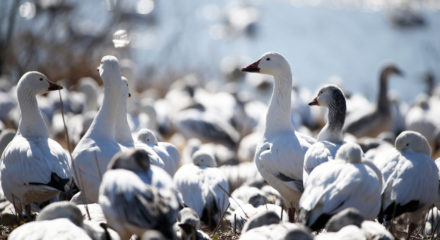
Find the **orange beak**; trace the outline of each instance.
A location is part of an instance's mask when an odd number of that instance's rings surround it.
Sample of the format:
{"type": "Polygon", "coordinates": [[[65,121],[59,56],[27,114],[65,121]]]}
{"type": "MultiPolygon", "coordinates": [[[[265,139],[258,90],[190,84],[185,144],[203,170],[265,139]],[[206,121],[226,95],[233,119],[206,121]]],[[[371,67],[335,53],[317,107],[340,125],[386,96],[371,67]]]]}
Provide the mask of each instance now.
{"type": "Polygon", "coordinates": [[[259,72],[260,70],[260,68],[258,67],[260,60],[257,61],[244,68],[241,68],[241,71],[246,72],[259,72]]]}
{"type": "Polygon", "coordinates": [[[312,101],[308,103],[309,106],[313,106],[314,105],[319,106],[319,104],[317,100],[318,97],[315,97],[312,101]]]}

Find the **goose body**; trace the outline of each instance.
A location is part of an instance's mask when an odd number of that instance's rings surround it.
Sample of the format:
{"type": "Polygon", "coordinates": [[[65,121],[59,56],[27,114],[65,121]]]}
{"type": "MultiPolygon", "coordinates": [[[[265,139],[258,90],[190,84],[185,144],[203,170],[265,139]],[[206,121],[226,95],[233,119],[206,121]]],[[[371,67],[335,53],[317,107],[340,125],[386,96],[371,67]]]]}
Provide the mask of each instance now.
{"type": "Polygon", "coordinates": [[[334,159],[337,151],[343,143],[342,130],[345,121],[346,105],[344,94],[340,88],[334,85],[328,85],[321,88],[314,100],[309,103],[310,106],[315,105],[327,107],[328,111],[327,123],[319,133],[317,139],[318,141],[309,148],[305,155],[304,160],[303,183],[306,188],[308,177],[314,168],[320,164],[328,161],[334,159]]]}
{"type": "Polygon", "coordinates": [[[391,131],[392,123],[392,119],[391,104],[387,96],[388,92],[388,77],[394,74],[401,75],[403,74],[396,66],[392,65],[386,65],[382,70],[380,76],[379,83],[380,83],[378,96],[376,106],[367,110],[363,108],[361,114],[354,113],[349,115],[345,126],[344,131],[353,135],[359,138],[364,136],[371,137],[375,137],[382,132],[387,131],[391,131]]]}
{"type": "Polygon", "coordinates": [[[175,234],[172,228],[177,216],[179,204],[177,198],[177,193],[173,186],[171,178],[161,169],[155,166],[150,165],[148,153],[140,149],[133,149],[129,151],[118,153],[109,165],[109,169],[104,175],[102,183],[100,187],[99,202],[105,215],[109,225],[119,233],[121,239],[129,239],[132,234],[142,236],[147,230],[152,229],[158,230],[167,238],[173,239],[175,234]]]}
{"type": "Polygon", "coordinates": [[[28,72],[22,76],[18,83],[17,94],[21,113],[21,117],[17,132],[15,136],[2,153],[0,169],[2,187],[5,195],[8,200],[13,203],[17,213],[21,215],[23,207],[27,207],[27,214],[31,214],[29,204],[35,202],[40,203],[48,200],[54,197],[59,193],[68,190],[68,183],[70,183],[72,176],[70,165],[70,160],[65,150],[55,141],[48,137],[49,133],[37,105],[36,95],[48,91],[61,89],[62,87],[48,80],[46,76],[38,72],[28,72]]]}
{"type": "Polygon", "coordinates": [[[387,221],[404,213],[410,213],[410,223],[416,223],[423,219],[423,213],[437,200],[437,193],[439,185],[439,180],[438,169],[435,163],[431,158],[431,149],[426,139],[419,133],[412,131],[403,131],[397,138],[395,144],[396,149],[391,149],[385,154],[376,157],[374,162],[382,173],[384,180],[384,184],[382,192],[382,204],[380,213],[378,217],[379,221],[387,221]]]}
{"type": "Polygon", "coordinates": [[[374,219],[379,212],[381,203],[381,195],[382,183],[381,176],[377,176],[379,172],[371,162],[361,162],[362,158],[362,151],[358,145],[350,143],[342,145],[338,151],[335,160],[324,163],[315,168],[310,175],[307,187],[301,198],[300,203],[301,212],[300,219],[304,224],[308,226],[313,230],[318,230],[324,227],[331,216],[347,208],[354,207],[366,219],[374,219]]]}
{"type": "Polygon", "coordinates": [[[215,227],[228,206],[229,201],[227,193],[229,192],[229,187],[226,178],[218,168],[217,170],[215,161],[212,155],[202,152],[196,152],[193,156],[193,164],[186,164],[178,169],[178,170],[174,176],[174,183],[177,189],[181,194],[185,205],[193,209],[201,218],[201,220],[211,228],[215,227]]]}
{"type": "Polygon", "coordinates": [[[87,132],[82,138],[75,148],[72,154],[73,158],[73,162],[72,166],[76,169],[74,176],[76,184],[84,195],[87,200],[91,202],[97,202],[98,198],[99,186],[101,182],[102,176],[106,171],[109,162],[115,154],[122,150],[115,138],[115,133],[116,117],[118,110],[122,85],[121,77],[118,60],[112,56],[104,56],[98,69],[104,84],[104,96],[103,103],[87,132]]]}
{"type": "MultiPolygon", "coordinates": [[[[272,75],[274,78],[274,89],[266,116],[266,121],[265,130],[262,138],[257,146],[255,157],[255,162],[260,173],[267,182],[277,190],[278,190],[285,200],[289,208],[296,208],[303,189],[302,175],[303,169],[304,155],[314,141],[295,132],[295,130],[290,120],[291,112],[291,99],[292,79],[290,67],[287,61],[281,54],[275,53],[266,53],[258,61],[241,70],[248,72],[255,72],[272,75]]],[[[293,222],[293,215],[291,214],[291,219],[293,222]]]]}

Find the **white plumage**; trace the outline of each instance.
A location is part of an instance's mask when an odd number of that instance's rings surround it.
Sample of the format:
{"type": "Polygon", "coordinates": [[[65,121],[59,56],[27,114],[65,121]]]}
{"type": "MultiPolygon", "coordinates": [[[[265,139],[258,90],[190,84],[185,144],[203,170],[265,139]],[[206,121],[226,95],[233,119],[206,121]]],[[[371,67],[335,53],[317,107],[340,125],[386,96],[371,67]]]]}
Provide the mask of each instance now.
{"type": "Polygon", "coordinates": [[[379,212],[380,206],[380,195],[382,187],[381,182],[381,176],[377,176],[378,170],[374,170],[375,166],[369,162],[362,162],[362,151],[358,145],[350,143],[346,143],[338,151],[335,160],[321,164],[313,171],[309,177],[308,185],[300,200],[301,213],[300,218],[303,223],[315,230],[323,228],[325,224],[331,216],[347,208],[352,207],[356,208],[365,219],[374,219],[379,212]]]}
{"type": "Polygon", "coordinates": [[[228,197],[229,187],[226,178],[217,167],[212,155],[202,152],[196,152],[193,156],[193,164],[186,164],[180,168],[178,170],[174,176],[174,183],[177,189],[181,194],[185,205],[193,209],[201,218],[201,220],[212,228],[219,222],[221,217],[228,207],[229,202],[228,197]]]}
{"type": "MultiPolygon", "coordinates": [[[[302,177],[304,156],[310,145],[316,141],[296,132],[291,122],[291,100],[292,78],[290,67],[286,59],[280,53],[266,53],[258,61],[241,70],[248,72],[255,72],[272,75],[274,78],[274,87],[272,96],[266,116],[266,124],[264,134],[262,139],[258,145],[255,156],[255,160],[258,170],[266,181],[276,189],[277,189],[286,201],[289,208],[296,208],[303,189],[302,177]]],[[[293,220],[293,212],[289,210],[290,220],[293,220]]]]}
{"type": "Polygon", "coordinates": [[[30,214],[30,208],[29,204],[33,202],[44,202],[54,197],[61,191],[67,190],[72,177],[70,166],[70,160],[65,150],[56,142],[48,137],[48,131],[37,105],[36,94],[44,93],[48,91],[61,89],[62,87],[48,80],[46,76],[38,72],[28,72],[22,76],[18,83],[17,94],[21,113],[21,117],[17,132],[15,136],[2,153],[0,170],[1,172],[1,182],[4,193],[7,199],[14,204],[17,213],[21,215],[24,206],[28,214],[30,214]]]}
{"type": "Polygon", "coordinates": [[[97,202],[98,198],[99,187],[102,176],[105,172],[108,164],[114,155],[122,149],[115,139],[115,133],[116,117],[118,110],[122,85],[121,77],[118,60],[112,56],[104,56],[98,69],[104,85],[104,97],[102,106],[95,117],[90,127],[86,133],[75,148],[72,154],[73,158],[73,166],[76,170],[74,176],[75,182],[88,201],[97,202]]]}

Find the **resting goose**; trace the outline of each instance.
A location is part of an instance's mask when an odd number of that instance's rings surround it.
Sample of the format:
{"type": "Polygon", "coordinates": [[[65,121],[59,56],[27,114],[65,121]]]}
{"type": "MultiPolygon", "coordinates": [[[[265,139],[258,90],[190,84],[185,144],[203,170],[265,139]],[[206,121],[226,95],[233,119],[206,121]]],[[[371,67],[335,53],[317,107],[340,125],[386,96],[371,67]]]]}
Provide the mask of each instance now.
{"type": "Polygon", "coordinates": [[[382,185],[380,173],[371,162],[362,161],[362,150],[357,144],[351,143],[347,143],[339,148],[335,160],[323,163],[316,167],[309,176],[308,185],[300,200],[300,209],[301,207],[300,219],[303,223],[315,231],[323,228],[330,217],[343,210],[352,207],[358,210],[361,215],[366,219],[374,219],[380,211],[382,185]]]}
{"type": "Polygon", "coordinates": [[[226,178],[220,170],[216,168],[216,164],[212,155],[201,151],[199,151],[193,154],[193,164],[186,164],[179,168],[174,176],[174,184],[182,196],[184,204],[196,211],[196,212],[200,217],[202,222],[207,225],[212,229],[218,224],[222,216],[228,207],[229,201],[228,192],[229,194],[229,187],[226,178]]]}
{"type": "Polygon", "coordinates": [[[305,155],[304,160],[303,183],[305,188],[306,186],[308,177],[315,167],[324,162],[334,159],[337,151],[343,143],[342,129],[345,120],[346,106],[345,96],[340,88],[334,85],[328,85],[323,87],[318,91],[318,95],[308,104],[311,106],[316,105],[326,107],[328,108],[327,123],[319,133],[317,139],[318,141],[309,148],[305,155]]]}
{"type": "Polygon", "coordinates": [[[382,132],[387,131],[391,131],[392,123],[392,119],[391,104],[389,100],[387,95],[388,91],[388,80],[390,76],[395,74],[402,76],[402,72],[394,65],[387,65],[382,68],[379,81],[379,92],[375,108],[374,108],[369,111],[361,110],[362,113],[360,114],[349,115],[345,124],[344,131],[353,135],[359,138],[367,136],[368,137],[375,137],[382,132]]]}
{"type": "Polygon", "coordinates": [[[49,91],[62,89],[62,87],[48,80],[46,76],[38,72],[32,71],[24,74],[18,82],[17,94],[21,117],[16,134],[12,140],[7,146],[3,152],[0,161],[1,184],[6,197],[14,206],[17,213],[21,216],[24,206],[27,216],[30,217],[30,203],[36,202],[40,203],[48,200],[54,197],[59,193],[68,190],[72,175],[70,165],[70,160],[65,150],[55,141],[49,138],[48,129],[39,110],[36,95],[49,91]]]}
{"type": "Polygon", "coordinates": [[[179,204],[177,198],[177,191],[175,190],[171,179],[165,171],[155,166],[150,165],[148,153],[141,149],[131,149],[124,152],[118,153],[108,165],[108,170],[104,175],[100,188],[99,197],[99,202],[105,215],[109,225],[116,230],[122,239],[129,239],[132,234],[140,236],[149,229],[154,229],[159,231],[166,237],[170,239],[174,239],[175,235],[173,228],[177,216],[179,204]]]}
{"type": "Polygon", "coordinates": [[[382,192],[382,204],[380,213],[378,217],[380,222],[387,221],[404,213],[409,213],[409,217],[410,223],[408,233],[409,238],[416,225],[422,221],[425,213],[436,201],[439,184],[439,180],[438,169],[435,163],[431,158],[431,149],[425,137],[418,132],[410,131],[403,131],[397,138],[395,142],[395,149],[391,149],[381,157],[377,156],[374,161],[382,173],[384,180],[384,184],[382,192]]]}
{"type": "Polygon", "coordinates": [[[178,168],[180,163],[180,154],[177,148],[173,145],[169,143],[165,142],[159,142],[154,132],[145,128],[140,130],[137,134],[137,142],[135,146],[145,148],[150,148],[149,152],[153,151],[160,159],[156,160],[158,166],[163,168],[170,176],[174,175],[178,168]]]}
{"type": "Polygon", "coordinates": [[[88,130],[77,145],[72,153],[73,161],[72,165],[75,169],[74,179],[76,184],[89,202],[97,202],[98,198],[99,187],[102,176],[105,172],[108,164],[114,155],[119,152],[121,148],[115,139],[115,128],[121,91],[121,76],[118,59],[113,56],[104,56],[101,61],[101,65],[98,69],[100,75],[103,81],[104,89],[104,97],[102,105],[88,130]]]}
{"type": "Polygon", "coordinates": [[[258,145],[254,159],[258,169],[265,180],[272,186],[277,189],[286,201],[289,212],[289,220],[293,221],[295,209],[298,205],[299,199],[303,190],[302,174],[303,170],[304,155],[313,142],[315,141],[296,132],[291,122],[291,100],[292,76],[289,64],[285,58],[279,53],[270,52],[265,54],[257,61],[242,69],[242,71],[259,73],[272,75],[274,78],[274,86],[272,95],[266,116],[266,123],[263,136],[258,145]]]}

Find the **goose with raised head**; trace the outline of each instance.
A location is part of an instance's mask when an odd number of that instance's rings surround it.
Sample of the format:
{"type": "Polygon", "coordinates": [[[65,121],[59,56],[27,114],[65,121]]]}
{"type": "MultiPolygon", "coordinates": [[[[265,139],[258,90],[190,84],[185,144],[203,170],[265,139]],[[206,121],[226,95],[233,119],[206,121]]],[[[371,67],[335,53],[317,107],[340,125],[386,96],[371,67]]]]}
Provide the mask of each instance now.
{"type": "Polygon", "coordinates": [[[304,156],[306,152],[315,140],[300,134],[296,132],[291,122],[291,100],[292,76],[290,66],[286,59],[279,53],[270,52],[265,54],[257,61],[242,69],[242,71],[259,73],[272,75],[274,78],[274,86],[272,95],[266,116],[266,123],[263,137],[257,147],[255,157],[255,162],[259,171],[265,180],[276,189],[277,189],[286,201],[289,211],[290,221],[293,221],[295,208],[298,206],[298,202],[304,189],[302,179],[304,156]]]}
{"type": "Polygon", "coordinates": [[[55,141],[49,138],[48,129],[39,110],[36,95],[49,91],[62,89],[62,87],[48,80],[46,76],[38,72],[32,71],[24,74],[18,82],[17,93],[18,100],[21,116],[16,135],[3,151],[1,158],[0,172],[1,176],[1,184],[6,197],[14,206],[18,214],[21,215],[24,207],[26,208],[26,213],[30,218],[30,204],[34,202],[44,202],[54,197],[59,193],[68,190],[72,175],[70,165],[70,159],[64,149],[55,141]]]}
{"type": "Polygon", "coordinates": [[[303,183],[305,188],[307,184],[307,178],[315,167],[334,158],[337,151],[343,143],[342,129],[344,124],[346,111],[346,104],[345,97],[341,89],[334,85],[328,85],[323,87],[318,91],[318,95],[308,104],[311,106],[316,105],[326,107],[328,108],[327,123],[320,131],[317,138],[318,141],[309,148],[305,155],[304,160],[303,183]]]}
{"type": "Polygon", "coordinates": [[[380,156],[376,156],[374,162],[382,173],[384,180],[384,184],[382,192],[382,204],[380,213],[377,219],[381,222],[388,221],[405,213],[409,213],[408,215],[410,222],[408,233],[409,238],[415,228],[415,224],[419,224],[423,219],[427,210],[434,204],[437,199],[437,193],[439,185],[439,180],[438,169],[435,163],[431,158],[431,149],[428,142],[424,136],[417,132],[411,131],[403,131],[397,138],[395,142],[395,149],[392,149],[380,156]]]}
{"type": "Polygon", "coordinates": [[[364,136],[371,137],[375,137],[382,132],[387,131],[391,131],[392,123],[392,117],[391,104],[389,99],[387,95],[388,93],[388,81],[389,77],[393,75],[397,75],[402,76],[403,74],[401,70],[393,64],[389,64],[384,66],[381,71],[379,81],[379,91],[377,99],[376,106],[368,111],[362,110],[360,114],[353,113],[353,116],[351,115],[348,116],[344,131],[353,135],[359,138],[364,136]]]}
{"type": "Polygon", "coordinates": [[[99,193],[99,203],[110,226],[117,231],[122,239],[129,239],[131,235],[135,234],[139,237],[145,232],[150,229],[158,230],[169,239],[175,239],[175,233],[173,227],[177,217],[179,205],[177,194],[170,176],[163,170],[150,164],[149,159],[149,154],[145,151],[141,149],[131,149],[126,151],[118,153],[108,165],[108,170],[104,175],[99,193]]]}
{"type": "Polygon", "coordinates": [[[366,219],[374,219],[380,211],[381,201],[382,178],[378,169],[370,162],[366,161],[362,161],[362,150],[357,144],[351,143],[347,143],[340,147],[336,155],[335,160],[323,163],[316,167],[311,173],[308,180],[308,184],[300,200],[300,221],[315,231],[323,228],[327,222],[332,216],[345,209],[352,207],[358,210],[362,217],[366,219]]]}
{"type": "Polygon", "coordinates": [[[120,96],[120,100],[118,106],[118,113],[116,117],[115,139],[121,147],[121,149],[130,148],[134,147],[134,142],[131,130],[128,123],[127,112],[127,99],[131,97],[131,93],[129,92],[128,81],[126,77],[122,76],[121,81],[120,96]]]}
{"type": "Polygon", "coordinates": [[[97,202],[98,198],[99,186],[101,182],[102,176],[107,170],[107,166],[113,156],[122,150],[115,138],[115,128],[117,119],[118,105],[120,101],[121,87],[121,76],[118,59],[113,56],[104,56],[98,69],[100,75],[103,81],[104,89],[104,96],[103,103],[87,132],[82,138],[75,148],[72,154],[73,158],[73,166],[75,170],[74,178],[77,185],[88,202],[97,202]]]}
{"type": "Polygon", "coordinates": [[[216,163],[213,156],[211,154],[199,151],[193,154],[193,164],[186,164],[179,168],[173,178],[174,183],[177,189],[181,194],[185,205],[193,209],[200,217],[202,222],[207,225],[212,229],[216,227],[224,213],[228,209],[229,199],[228,195],[229,191],[229,187],[226,178],[220,170],[216,168],[216,163]]]}

